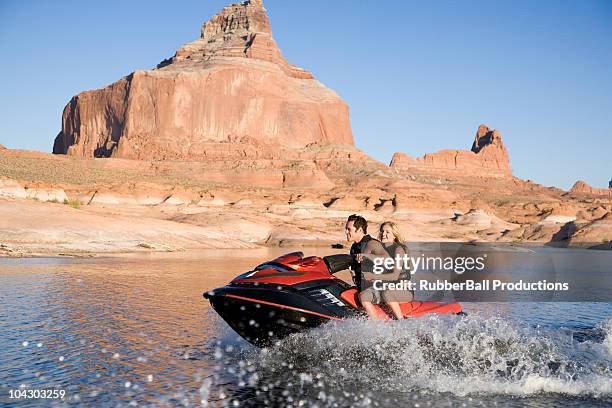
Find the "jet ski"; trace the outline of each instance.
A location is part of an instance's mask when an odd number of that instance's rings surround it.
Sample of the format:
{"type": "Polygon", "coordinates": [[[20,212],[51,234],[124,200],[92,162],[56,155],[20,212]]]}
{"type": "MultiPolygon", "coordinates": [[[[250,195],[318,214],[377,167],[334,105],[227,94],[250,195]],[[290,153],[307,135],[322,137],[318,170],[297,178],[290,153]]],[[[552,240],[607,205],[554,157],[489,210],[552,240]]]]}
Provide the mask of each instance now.
{"type": "MultiPolygon", "coordinates": [[[[366,315],[359,301],[357,289],[333,274],[348,268],[353,260],[352,255],[342,254],[320,257],[316,256],[304,257],[302,252],[293,252],[264,263],[252,270],[236,277],[228,285],[203,293],[204,298],[209,300],[213,308],[228,324],[232,329],[249,342],[260,347],[268,346],[288,335],[316,327],[332,320],[341,320],[366,315]]],[[[445,304],[437,302],[413,302],[400,303],[404,317],[417,317],[432,313],[445,314],[463,314],[460,303],[445,304]]],[[[376,304],[378,316],[391,321],[393,314],[376,304]]]]}

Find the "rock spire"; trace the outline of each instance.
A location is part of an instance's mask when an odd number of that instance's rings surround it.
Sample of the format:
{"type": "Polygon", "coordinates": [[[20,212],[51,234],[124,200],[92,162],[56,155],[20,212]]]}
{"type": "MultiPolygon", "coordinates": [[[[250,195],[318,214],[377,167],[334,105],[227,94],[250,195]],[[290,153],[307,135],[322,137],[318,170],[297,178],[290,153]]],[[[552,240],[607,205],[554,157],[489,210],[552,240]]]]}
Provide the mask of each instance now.
{"type": "Polygon", "coordinates": [[[245,148],[230,148],[228,143],[253,146],[256,151],[261,145],[297,149],[310,145],[354,144],[349,119],[348,107],[337,94],[314,79],[310,72],[290,64],[284,59],[273,38],[268,17],[262,1],[251,0],[229,5],[202,25],[199,38],[181,47],[172,58],[163,61],[153,70],[135,72],[102,89],[86,91],[74,96],[64,109],[62,120],[62,130],[55,139],[53,153],[86,157],[117,157],[135,159],[176,159],[195,160],[208,159],[220,155],[227,157],[245,148]]]}

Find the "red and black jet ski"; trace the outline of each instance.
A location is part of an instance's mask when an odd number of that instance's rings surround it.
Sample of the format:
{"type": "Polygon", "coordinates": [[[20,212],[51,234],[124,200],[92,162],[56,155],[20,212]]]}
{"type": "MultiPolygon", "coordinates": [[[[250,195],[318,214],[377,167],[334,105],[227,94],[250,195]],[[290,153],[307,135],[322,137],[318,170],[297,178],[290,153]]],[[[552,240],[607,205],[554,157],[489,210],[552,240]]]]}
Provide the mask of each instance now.
{"type": "MultiPolygon", "coordinates": [[[[242,274],[232,280],[228,285],[204,293],[204,298],[208,299],[214,309],[235,331],[252,344],[259,346],[265,346],[290,334],[318,326],[331,320],[337,320],[366,315],[358,299],[357,289],[332,274],[348,268],[352,261],[352,256],[344,254],[321,257],[313,256],[304,258],[302,252],[293,252],[257,266],[254,270],[242,274]]],[[[405,317],[417,317],[432,313],[445,314],[462,314],[461,304],[457,303],[445,304],[437,302],[413,302],[400,303],[405,317]]],[[[392,315],[377,305],[380,317],[390,320],[392,315]]]]}

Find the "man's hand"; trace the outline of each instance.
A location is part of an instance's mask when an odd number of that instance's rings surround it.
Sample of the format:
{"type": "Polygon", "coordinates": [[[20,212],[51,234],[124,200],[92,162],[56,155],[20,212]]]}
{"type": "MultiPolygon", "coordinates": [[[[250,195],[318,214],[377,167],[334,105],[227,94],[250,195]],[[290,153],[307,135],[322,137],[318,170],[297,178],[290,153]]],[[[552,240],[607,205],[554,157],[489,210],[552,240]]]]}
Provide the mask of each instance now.
{"type": "Polygon", "coordinates": [[[356,260],[358,263],[362,263],[364,259],[372,259],[376,257],[371,255],[372,254],[366,254],[360,253],[355,255],[356,259],[356,260]]]}
{"type": "Polygon", "coordinates": [[[375,280],[380,279],[380,277],[370,272],[366,272],[362,274],[362,278],[368,281],[372,281],[375,280]]]}

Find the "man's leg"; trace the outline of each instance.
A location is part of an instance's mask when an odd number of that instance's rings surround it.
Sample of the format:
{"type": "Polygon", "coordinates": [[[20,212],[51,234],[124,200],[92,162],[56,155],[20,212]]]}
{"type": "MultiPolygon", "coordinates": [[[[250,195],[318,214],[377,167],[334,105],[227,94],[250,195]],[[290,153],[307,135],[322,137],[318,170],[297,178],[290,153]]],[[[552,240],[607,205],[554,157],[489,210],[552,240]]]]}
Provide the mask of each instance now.
{"type": "Polygon", "coordinates": [[[375,320],[383,320],[377,312],[377,309],[372,302],[362,302],[363,305],[370,319],[375,320]]]}
{"type": "Polygon", "coordinates": [[[375,299],[375,292],[373,288],[369,288],[364,290],[359,294],[360,300],[370,319],[375,320],[382,320],[382,319],[377,312],[376,306],[374,306],[373,302],[375,299]]]}

